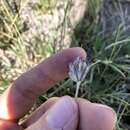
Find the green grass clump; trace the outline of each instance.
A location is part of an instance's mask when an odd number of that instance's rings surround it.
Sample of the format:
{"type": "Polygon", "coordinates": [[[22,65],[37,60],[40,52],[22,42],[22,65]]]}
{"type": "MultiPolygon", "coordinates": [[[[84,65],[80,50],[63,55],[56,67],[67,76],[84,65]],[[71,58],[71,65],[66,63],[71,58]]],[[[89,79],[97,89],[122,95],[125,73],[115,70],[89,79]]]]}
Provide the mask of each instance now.
{"type": "Polygon", "coordinates": [[[55,0],[40,0],[41,10],[43,12],[47,12],[53,9],[54,8],[55,8],[57,1],[55,0]]]}
{"type": "Polygon", "coordinates": [[[27,32],[26,26],[21,19],[19,15],[20,11],[26,6],[27,1],[24,1],[23,5],[21,5],[21,7],[18,12],[11,8],[11,5],[8,0],[2,0],[0,4],[0,47],[2,54],[0,57],[1,74],[2,80],[4,79],[9,81],[9,82],[15,79],[22,73],[26,71],[29,68],[40,62],[41,59],[50,56],[53,52],[53,50],[51,45],[51,41],[49,41],[43,44],[43,41],[37,37],[35,37],[36,41],[37,42],[31,43],[27,42],[24,38],[23,35],[26,30],[27,32]]]}

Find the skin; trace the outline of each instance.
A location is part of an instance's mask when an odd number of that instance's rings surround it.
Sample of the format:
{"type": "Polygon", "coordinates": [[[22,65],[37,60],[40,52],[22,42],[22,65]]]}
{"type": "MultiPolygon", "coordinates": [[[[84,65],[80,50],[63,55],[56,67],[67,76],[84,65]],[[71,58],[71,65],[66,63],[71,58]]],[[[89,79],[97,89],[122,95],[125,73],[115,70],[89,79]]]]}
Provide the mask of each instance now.
{"type": "Polygon", "coordinates": [[[17,80],[13,82],[0,98],[0,130],[45,130],[52,130],[58,128],[57,130],[113,130],[115,126],[116,120],[116,115],[114,111],[110,107],[103,105],[90,102],[84,99],[75,99],[68,96],[57,98],[52,98],[50,99],[42,105],[30,116],[28,118],[22,125],[18,125],[18,120],[24,116],[28,112],[35,102],[38,96],[44,93],[55,84],[68,76],[68,66],[71,61],[72,63],[74,59],[79,56],[79,57],[86,58],[86,54],[84,50],[80,48],[71,48],[63,51],[45,60],[41,63],[27,72],[21,75],[17,80]],[[64,124],[63,120],[67,120],[64,124]]]}

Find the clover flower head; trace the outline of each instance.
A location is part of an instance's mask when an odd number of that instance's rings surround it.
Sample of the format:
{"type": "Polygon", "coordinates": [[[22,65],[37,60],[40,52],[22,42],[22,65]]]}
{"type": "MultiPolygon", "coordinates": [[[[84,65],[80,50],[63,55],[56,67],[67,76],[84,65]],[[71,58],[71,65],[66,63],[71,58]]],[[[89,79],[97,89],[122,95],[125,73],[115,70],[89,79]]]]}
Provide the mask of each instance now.
{"type": "Polygon", "coordinates": [[[69,76],[72,80],[76,82],[80,82],[84,80],[90,68],[90,64],[88,64],[84,61],[86,60],[81,59],[83,58],[77,57],[74,61],[74,62],[69,64],[69,76]]]}

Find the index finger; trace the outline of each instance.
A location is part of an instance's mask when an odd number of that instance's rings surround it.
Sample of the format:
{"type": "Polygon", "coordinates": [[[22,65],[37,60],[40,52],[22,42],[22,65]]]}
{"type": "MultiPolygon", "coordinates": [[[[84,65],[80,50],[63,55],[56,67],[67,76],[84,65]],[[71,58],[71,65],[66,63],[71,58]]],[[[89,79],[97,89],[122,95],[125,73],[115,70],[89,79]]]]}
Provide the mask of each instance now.
{"type": "Polygon", "coordinates": [[[27,72],[21,75],[5,92],[0,98],[0,118],[6,120],[16,120],[24,116],[30,109],[35,101],[37,97],[46,91],[53,85],[57,82],[64,79],[68,74],[68,64],[74,60],[77,56],[84,58],[86,57],[86,54],[84,50],[80,48],[71,48],[63,51],[47,59],[38,65],[27,72]]]}

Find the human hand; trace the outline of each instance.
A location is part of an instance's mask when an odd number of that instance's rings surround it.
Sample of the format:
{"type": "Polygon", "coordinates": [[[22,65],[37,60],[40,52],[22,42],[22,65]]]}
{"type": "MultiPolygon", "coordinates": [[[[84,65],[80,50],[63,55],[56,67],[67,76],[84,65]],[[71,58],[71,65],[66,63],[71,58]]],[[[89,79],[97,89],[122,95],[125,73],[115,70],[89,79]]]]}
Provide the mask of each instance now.
{"type": "Polygon", "coordinates": [[[84,99],[75,99],[67,96],[60,98],[52,98],[38,108],[27,120],[24,124],[18,125],[19,119],[23,117],[30,109],[36,100],[38,96],[42,94],[46,91],[53,85],[57,82],[64,79],[68,74],[68,64],[73,61],[77,57],[81,57],[86,58],[86,53],[80,48],[70,48],[72,49],[67,49],[62,52],[55,55],[47,59],[43,62],[24,74],[19,77],[5,92],[0,98],[0,130],[113,130],[115,125],[116,120],[116,116],[113,110],[106,106],[90,102],[84,99]]]}

